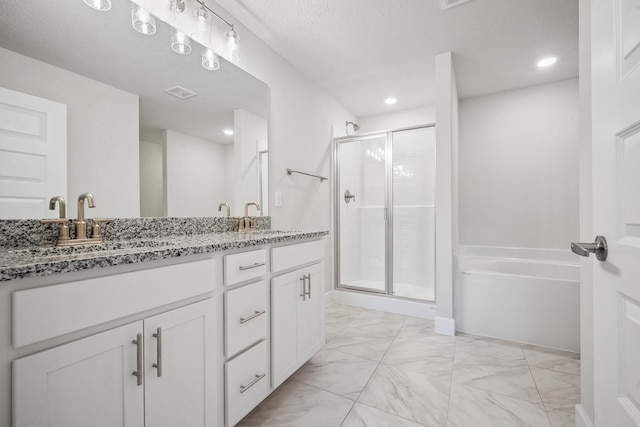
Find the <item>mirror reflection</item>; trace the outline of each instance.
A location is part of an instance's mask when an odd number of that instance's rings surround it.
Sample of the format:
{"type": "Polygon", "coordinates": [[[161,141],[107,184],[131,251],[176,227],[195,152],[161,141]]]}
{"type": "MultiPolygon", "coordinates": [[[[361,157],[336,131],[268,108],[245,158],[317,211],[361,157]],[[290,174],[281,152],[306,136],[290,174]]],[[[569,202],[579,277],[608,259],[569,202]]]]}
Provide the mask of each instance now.
{"type": "Polygon", "coordinates": [[[16,116],[16,111],[31,111],[29,103],[40,98],[62,104],[66,110],[66,119],[52,120],[47,113],[42,126],[50,130],[66,126],[66,161],[46,156],[47,179],[35,178],[27,173],[28,166],[15,171],[15,176],[0,185],[0,200],[29,200],[29,208],[2,201],[2,217],[52,217],[56,214],[47,210],[49,197],[62,194],[68,201],[68,217],[75,217],[75,201],[79,194],[90,191],[96,198],[96,208],[88,212],[92,217],[171,216],[225,216],[227,208],[218,209],[220,204],[229,203],[231,216],[242,215],[245,202],[259,202],[267,216],[268,143],[267,139],[268,89],[266,85],[221,57],[207,53],[208,64],[203,64],[203,47],[191,40],[191,54],[179,56],[171,48],[172,27],[157,19],[155,35],[144,35],[133,30],[131,2],[113,2],[111,11],[101,12],[86,7],[82,1],[44,2],[33,0],[3,0],[0,22],[0,61],[3,65],[0,86],[11,92],[0,92],[0,105],[9,105],[0,117],[0,164],[15,164],[16,147],[27,147],[16,138],[21,135],[32,142],[34,136],[19,127],[28,121],[16,116]],[[49,173],[56,173],[66,179],[66,185],[32,191],[48,180],[49,173]],[[28,95],[26,107],[7,102],[15,93],[28,95]]]}

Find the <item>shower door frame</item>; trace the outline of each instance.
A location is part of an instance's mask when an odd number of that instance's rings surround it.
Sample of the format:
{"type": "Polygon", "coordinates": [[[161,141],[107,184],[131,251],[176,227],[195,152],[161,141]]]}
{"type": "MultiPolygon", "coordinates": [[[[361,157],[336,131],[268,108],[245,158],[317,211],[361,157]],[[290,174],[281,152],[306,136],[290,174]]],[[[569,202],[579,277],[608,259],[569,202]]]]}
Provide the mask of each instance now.
{"type": "MultiPolygon", "coordinates": [[[[354,291],[405,300],[431,304],[435,303],[437,299],[437,292],[434,288],[434,301],[418,299],[393,295],[393,191],[393,132],[398,132],[430,128],[435,128],[435,122],[427,124],[379,131],[333,138],[334,170],[335,193],[334,198],[334,220],[336,237],[334,241],[334,251],[335,279],[336,289],[354,291]],[[341,231],[340,224],[340,205],[341,201],[340,192],[340,144],[378,138],[385,137],[385,205],[384,209],[385,215],[385,290],[383,291],[352,285],[342,285],[340,275],[341,268],[340,253],[341,231]]],[[[437,164],[437,151],[436,153],[436,166],[437,164]]]]}

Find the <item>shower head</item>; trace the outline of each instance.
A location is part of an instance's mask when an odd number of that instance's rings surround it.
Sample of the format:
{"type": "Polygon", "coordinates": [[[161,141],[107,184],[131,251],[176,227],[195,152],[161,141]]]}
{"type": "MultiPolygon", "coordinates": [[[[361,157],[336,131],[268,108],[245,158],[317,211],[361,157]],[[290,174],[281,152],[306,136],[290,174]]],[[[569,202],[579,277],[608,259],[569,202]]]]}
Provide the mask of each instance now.
{"type": "Polygon", "coordinates": [[[360,129],[360,125],[359,125],[356,123],[349,121],[345,121],[345,132],[348,136],[348,126],[351,124],[353,128],[354,132],[356,132],[360,129]]]}

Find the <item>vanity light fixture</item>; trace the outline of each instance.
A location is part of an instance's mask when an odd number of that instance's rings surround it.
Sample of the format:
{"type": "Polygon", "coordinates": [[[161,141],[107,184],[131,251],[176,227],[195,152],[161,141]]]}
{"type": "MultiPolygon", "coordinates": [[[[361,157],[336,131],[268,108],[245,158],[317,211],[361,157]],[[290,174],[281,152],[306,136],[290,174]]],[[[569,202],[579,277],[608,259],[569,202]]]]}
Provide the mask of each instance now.
{"type": "Polygon", "coordinates": [[[239,59],[239,55],[238,36],[232,25],[230,30],[225,33],[227,39],[228,59],[232,62],[236,63],[239,59]]]}
{"type": "Polygon", "coordinates": [[[220,69],[220,64],[219,59],[211,49],[205,48],[202,51],[202,67],[208,70],[215,71],[220,69]]]}
{"type": "Polygon", "coordinates": [[[537,66],[540,68],[545,68],[550,66],[556,63],[557,62],[557,58],[555,57],[549,57],[541,59],[537,62],[537,66]]]}
{"type": "Polygon", "coordinates": [[[231,129],[226,129],[222,132],[226,135],[229,135],[230,136],[234,134],[234,131],[231,129]]]}
{"type": "Polygon", "coordinates": [[[154,16],[145,9],[139,6],[134,3],[131,4],[132,24],[133,28],[138,32],[145,35],[152,35],[156,33],[156,22],[154,16]]]}
{"type": "Polygon", "coordinates": [[[85,4],[92,8],[97,10],[100,11],[109,11],[111,8],[111,0],[83,0],[85,4]]]}
{"type": "Polygon", "coordinates": [[[384,100],[385,104],[390,105],[392,105],[396,103],[397,101],[397,99],[393,97],[389,97],[384,100]]]}
{"type": "Polygon", "coordinates": [[[188,37],[182,32],[176,29],[173,29],[171,39],[171,49],[175,52],[179,54],[188,54],[192,51],[190,38],[188,37]]]}

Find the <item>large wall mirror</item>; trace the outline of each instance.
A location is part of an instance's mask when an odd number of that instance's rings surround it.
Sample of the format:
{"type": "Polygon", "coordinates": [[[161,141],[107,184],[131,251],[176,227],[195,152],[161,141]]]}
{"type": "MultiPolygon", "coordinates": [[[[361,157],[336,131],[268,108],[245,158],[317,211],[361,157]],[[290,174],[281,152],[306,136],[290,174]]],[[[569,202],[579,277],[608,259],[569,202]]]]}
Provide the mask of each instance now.
{"type": "MultiPolygon", "coordinates": [[[[66,195],[70,217],[75,214],[75,200],[82,192],[93,192],[98,207],[88,212],[93,217],[168,216],[226,216],[226,209],[218,210],[220,204],[229,203],[232,215],[241,216],[245,202],[260,202],[263,216],[267,214],[268,141],[268,86],[221,57],[216,57],[220,67],[215,71],[204,68],[202,62],[203,47],[192,41],[190,54],[178,54],[171,50],[171,26],[157,19],[155,35],[143,35],[132,29],[131,2],[114,0],[110,12],[101,12],[87,7],[82,0],[47,1],[35,0],[2,0],[0,7],[0,87],[64,104],[66,108],[66,164],[50,162],[45,167],[66,169],[66,195]]],[[[3,133],[0,129],[0,153],[3,133]]]]}

